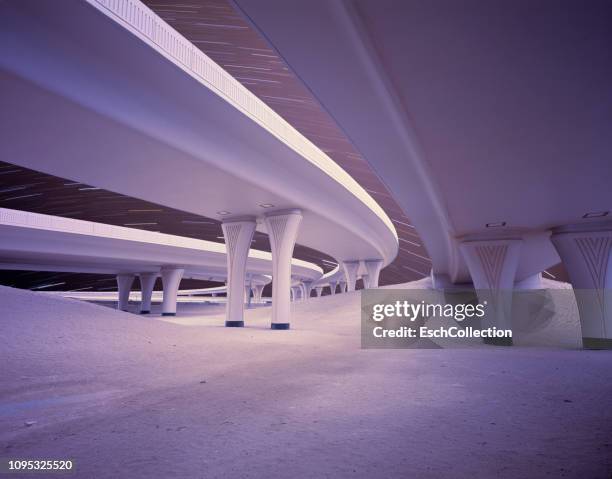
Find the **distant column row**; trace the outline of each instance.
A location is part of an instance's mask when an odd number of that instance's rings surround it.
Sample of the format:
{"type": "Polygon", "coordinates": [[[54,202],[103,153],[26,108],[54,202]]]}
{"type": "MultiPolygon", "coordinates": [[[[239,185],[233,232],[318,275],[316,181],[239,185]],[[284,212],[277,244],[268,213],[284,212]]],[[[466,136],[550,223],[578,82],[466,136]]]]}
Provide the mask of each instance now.
{"type": "MultiPolygon", "coordinates": [[[[272,329],[290,329],[290,301],[309,298],[314,290],[319,297],[322,292],[322,286],[316,286],[311,280],[303,280],[293,287],[291,273],[293,252],[302,216],[301,211],[294,209],[271,213],[264,216],[262,220],[267,230],[270,241],[272,258],[272,329]]],[[[247,263],[251,244],[258,220],[252,216],[226,218],[222,224],[227,254],[227,297],[225,326],[230,327],[244,327],[244,303],[250,303],[252,290],[255,303],[260,303],[264,285],[247,285],[246,280],[247,263]]],[[[331,294],[335,294],[339,284],[341,292],[355,290],[355,283],[359,274],[363,279],[365,287],[376,287],[382,261],[378,260],[348,261],[343,263],[345,281],[330,281],[331,294]]],[[[184,269],[177,267],[162,267],[161,274],[163,289],[162,316],[172,316],[176,314],[177,293],[184,269]]],[[[139,273],[142,294],[141,314],[148,314],[151,310],[151,298],[158,273],[139,273]]],[[[127,310],[130,293],[136,274],[118,274],[117,279],[119,294],[118,309],[127,310]]]]}
{"type": "MultiPolygon", "coordinates": [[[[176,312],[177,295],[180,282],[184,272],[184,269],[176,267],[165,267],[161,269],[161,274],[163,289],[162,316],[174,316],[176,312]]],[[[140,314],[149,314],[151,310],[151,305],[152,295],[156,279],[159,274],[147,272],[138,274],[141,287],[141,303],[140,314]]],[[[118,309],[124,311],[128,311],[129,296],[137,274],[126,273],[117,275],[118,295],[118,309]]]]}

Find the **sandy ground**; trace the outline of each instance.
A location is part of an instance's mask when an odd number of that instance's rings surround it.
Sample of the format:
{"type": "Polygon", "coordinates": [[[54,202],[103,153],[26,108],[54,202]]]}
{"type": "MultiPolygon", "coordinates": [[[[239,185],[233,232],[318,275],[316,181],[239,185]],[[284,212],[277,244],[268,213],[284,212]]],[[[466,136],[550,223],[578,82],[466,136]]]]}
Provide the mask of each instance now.
{"type": "Polygon", "coordinates": [[[224,329],[221,307],[179,305],[179,316],[172,322],[115,311],[106,307],[0,287],[0,458],[74,458],[77,472],[66,477],[99,478],[480,478],[610,478],[612,470],[612,353],[571,349],[578,340],[575,319],[561,318],[555,323],[565,336],[558,347],[483,347],[458,350],[360,350],[359,293],[338,295],[296,304],[291,331],[269,331],[269,307],[247,311],[247,329],[224,329]]]}

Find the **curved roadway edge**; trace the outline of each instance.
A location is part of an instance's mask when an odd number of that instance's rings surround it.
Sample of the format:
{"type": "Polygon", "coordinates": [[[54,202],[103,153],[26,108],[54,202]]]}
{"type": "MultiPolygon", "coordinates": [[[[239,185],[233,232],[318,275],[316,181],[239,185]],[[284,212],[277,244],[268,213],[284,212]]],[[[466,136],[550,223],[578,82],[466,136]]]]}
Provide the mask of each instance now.
{"type": "MultiPolygon", "coordinates": [[[[560,259],[549,239],[551,225],[563,224],[569,219],[576,222],[596,204],[607,204],[600,188],[595,188],[598,198],[573,207],[571,215],[555,214],[536,222],[537,215],[526,214],[527,208],[520,208],[521,218],[511,204],[520,199],[523,206],[528,195],[517,192],[514,200],[492,202],[487,185],[498,184],[503,173],[472,158],[473,165],[481,165],[478,180],[483,187],[457,194],[451,199],[448,191],[442,189],[440,171],[435,171],[423,150],[414,112],[400,82],[409,75],[410,63],[400,64],[402,42],[411,37],[402,37],[399,23],[387,21],[394,16],[408,15],[414,3],[406,2],[393,11],[366,2],[317,0],[287,3],[280,0],[234,0],[235,4],[270,43],[338,123],[386,184],[402,208],[411,219],[423,240],[432,260],[433,272],[454,282],[471,281],[471,276],[459,244],[477,239],[522,239],[523,246],[516,270],[516,280],[520,281],[558,263],[560,259]],[[512,226],[498,232],[485,229],[485,225],[497,219],[513,218],[512,226]],[[380,51],[395,46],[395,63],[383,63],[380,51]],[[471,211],[451,215],[459,206],[461,193],[465,204],[478,205],[471,211]],[[392,32],[384,28],[390,24],[397,29],[392,32]],[[364,15],[370,23],[364,25],[364,15]],[[375,20],[378,29],[373,33],[375,20]]],[[[435,31],[433,23],[423,26],[420,39],[430,35],[438,41],[453,41],[442,35],[462,34],[465,25],[453,24],[444,32],[435,31]]],[[[538,194],[533,196],[532,204],[542,217],[555,192],[537,185],[538,194]]],[[[606,174],[605,163],[596,157],[591,168],[593,182],[600,183],[606,174]]],[[[508,184],[521,186],[520,179],[530,176],[530,170],[517,168],[517,175],[508,174],[508,184]]],[[[427,45],[407,45],[411,50],[411,59],[427,57],[427,45]]],[[[450,78],[448,84],[460,88],[447,94],[460,98],[467,95],[459,78],[450,78]]],[[[466,69],[478,72],[478,51],[463,59],[467,64],[466,69]]],[[[433,95],[440,91],[423,83],[418,84],[422,95],[433,95]]],[[[445,113],[437,103],[438,110],[427,110],[429,120],[445,113]]],[[[453,10],[449,8],[440,17],[440,22],[449,21],[453,10]]],[[[469,12],[451,18],[468,22],[469,12]]],[[[446,184],[453,168],[453,164],[446,164],[446,184]]],[[[430,59],[436,67],[445,61],[443,57],[430,59]]],[[[537,174],[548,178],[552,172],[545,168],[537,174]]],[[[463,138],[464,145],[480,138],[463,138]]],[[[443,143],[445,131],[438,134],[438,141],[443,143]]],[[[498,111],[506,98],[499,97],[498,111]]],[[[488,79],[503,84],[504,78],[488,79]]],[[[566,158],[568,164],[575,165],[574,159],[566,158]]],[[[456,170],[456,178],[462,178],[462,172],[456,170]]],[[[431,14],[430,8],[421,8],[424,12],[431,14]]],[[[559,181],[567,181],[561,172],[559,181]]],[[[424,73],[419,79],[432,77],[424,73]]]]}
{"type": "MultiPolygon", "coordinates": [[[[184,278],[218,281],[225,281],[227,276],[226,246],[220,243],[80,220],[0,208],[0,268],[13,269],[109,274],[138,273],[159,273],[163,266],[182,267],[185,271],[184,278]]],[[[272,271],[272,255],[268,252],[250,249],[247,264],[247,272],[257,284],[269,282],[269,276],[272,271]]],[[[298,259],[292,259],[292,275],[300,280],[312,281],[320,278],[324,274],[320,266],[298,259]]]]}
{"type": "Polygon", "coordinates": [[[348,2],[327,0],[289,3],[275,0],[233,0],[233,4],[278,53],[327,110],[379,175],[403,210],[407,212],[425,244],[435,272],[447,275],[455,280],[467,280],[469,274],[452,237],[453,227],[426,163],[422,159],[414,131],[406,114],[397,106],[401,104],[377,61],[371,47],[360,34],[355,17],[348,2]],[[343,79],[348,77],[352,80],[340,86],[329,78],[343,79]],[[322,53],[315,56],[311,54],[315,50],[322,53]]]}
{"type": "Polygon", "coordinates": [[[10,100],[0,117],[0,125],[13,139],[1,152],[14,163],[203,216],[214,217],[226,211],[236,215],[262,215],[261,204],[269,203],[280,209],[299,208],[305,213],[297,243],[329,254],[339,261],[380,260],[387,266],[398,253],[397,233],[387,215],[362,187],[328,157],[255,96],[137,0],[88,0],[87,4],[70,0],[52,4],[27,0],[16,5],[2,4],[2,86],[10,100]],[[77,45],[69,39],[80,38],[77,45]]]}

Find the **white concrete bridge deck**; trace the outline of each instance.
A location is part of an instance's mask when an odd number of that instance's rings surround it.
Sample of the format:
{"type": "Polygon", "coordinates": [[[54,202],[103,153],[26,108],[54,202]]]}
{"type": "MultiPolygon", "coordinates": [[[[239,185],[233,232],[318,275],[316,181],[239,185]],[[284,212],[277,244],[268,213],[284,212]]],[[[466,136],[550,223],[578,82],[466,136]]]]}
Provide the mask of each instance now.
{"type": "MultiPolygon", "coordinates": [[[[0,269],[7,269],[108,274],[116,275],[120,278],[132,278],[139,274],[142,284],[145,277],[155,280],[158,276],[169,279],[173,272],[180,271],[180,277],[225,282],[227,278],[227,252],[225,244],[123,227],[53,216],[0,208],[0,269]]],[[[248,282],[254,287],[262,287],[268,283],[273,269],[272,253],[250,249],[246,265],[248,282]]],[[[291,262],[291,274],[299,281],[313,281],[322,276],[323,272],[317,265],[293,258],[291,262]]],[[[119,280],[120,297],[123,292],[122,284],[119,280]]],[[[147,298],[150,303],[153,284],[147,298]]],[[[223,291],[226,287],[222,287],[210,293],[223,291]]],[[[175,312],[175,306],[167,312],[175,312]]],[[[176,291],[172,302],[176,302],[176,291]]]]}

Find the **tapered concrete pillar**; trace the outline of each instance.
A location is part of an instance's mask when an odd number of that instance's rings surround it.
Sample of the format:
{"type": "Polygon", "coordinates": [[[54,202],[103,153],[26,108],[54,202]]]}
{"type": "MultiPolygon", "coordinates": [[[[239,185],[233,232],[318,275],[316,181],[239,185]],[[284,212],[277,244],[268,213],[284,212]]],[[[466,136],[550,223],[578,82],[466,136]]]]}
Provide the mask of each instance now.
{"type": "Polygon", "coordinates": [[[315,291],[316,297],[320,297],[323,289],[324,288],[320,286],[316,286],[318,287],[315,287],[315,291]]]}
{"type": "Polygon", "coordinates": [[[248,255],[256,225],[256,221],[254,217],[239,217],[225,220],[222,225],[227,251],[227,272],[228,276],[227,287],[226,320],[225,327],[244,327],[245,287],[246,267],[248,255]]]}
{"type": "Polygon", "coordinates": [[[184,271],[182,268],[170,267],[163,267],[161,273],[163,289],[162,316],[175,316],[177,307],[177,294],[184,271]]]}
{"type": "Polygon", "coordinates": [[[347,283],[347,288],[348,292],[355,291],[358,269],[359,271],[359,261],[344,261],[343,264],[343,269],[345,274],[345,278],[347,283]]]}
{"type": "MultiPolygon", "coordinates": [[[[501,329],[511,329],[511,316],[512,294],[522,241],[518,239],[496,240],[488,240],[468,241],[461,243],[460,248],[465,259],[475,288],[481,302],[487,301],[489,314],[485,316],[486,326],[501,329]]],[[[485,342],[489,344],[506,345],[512,345],[512,340],[508,338],[488,338],[485,342]]]]}
{"type": "Polygon", "coordinates": [[[305,296],[305,289],[303,284],[301,283],[299,283],[297,287],[299,292],[299,297],[300,301],[304,301],[306,299],[305,296]]]}
{"type": "Polygon", "coordinates": [[[254,299],[255,303],[259,303],[258,304],[262,302],[262,295],[265,285],[261,284],[256,284],[253,289],[254,293],[254,299]]]}
{"type": "Polygon", "coordinates": [[[276,212],[265,216],[264,220],[270,240],[273,260],[273,281],[272,304],[272,329],[290,329],[290,301],[291,275],[291,261],[294,247],[302,217],[301,210],[291,210],[282,212],[276,212]]]}
{"type": "Polygon", "coordinates": [[[135,274],[118,274],[116,277],[118,288],[118,299],[117,310],[128,311],[129,298],[133,283],[135,278],[135,274]]]}
{"type": "Polygon", "coordinates": [[[553,229],[551,240],[558,252],[569,275],[574,291],[579,309],[583,343],[584,348],[591,349],[612,349],[612,223],[593,223],[585,225],[553,229]]]}
{"type": "Polygon", "coordinates": [[[140,314],[149,314],[151,311],[151,302],[152,294],[157,277],[157,273],[140,273],[139,277],[141,289],[141,299],[140,314]]]}
{"type": "Polygon", "coordinates": [[[383,262],[380,260],[367,260],[363,262],[367,273],[367,278],[364,274],[364,288],[377,288],[379,284],[379,277],[383,262]]]}
{"type": "Polygon", "coordinates": [[[346,288],[347,284],[346,281],[339,281],[339,289],[340,293],[344,293],[346,292],[346,288]]]}
{"type": "Polygon", "coordinates": [[[330,293],[331,295],[335,295],[336,294],[337,282],[335,281],[330,281],[329,284],[330,289],[330,293]]]}
{"type": "Polygon", "coordinates": [[[253,290],[250,285],[246,284],[244,288],[244,305],[248,310],[251,306],[252,296],[253,290]]]}
{"type": "Polygon", "coordinates": [[[296,289],[295,287],[291,287],[290,290],[290,296],[291,302],[293,302],[297,301],[297,294],[296,289]]]}
{"type": "Polygon", "coordinates": [[[305,293],[305,299],[308,300],[311,296],[312,291],[312,287],[313,281],[309,280],[305,280],[302,282],[304,287],[305,293]]]}

